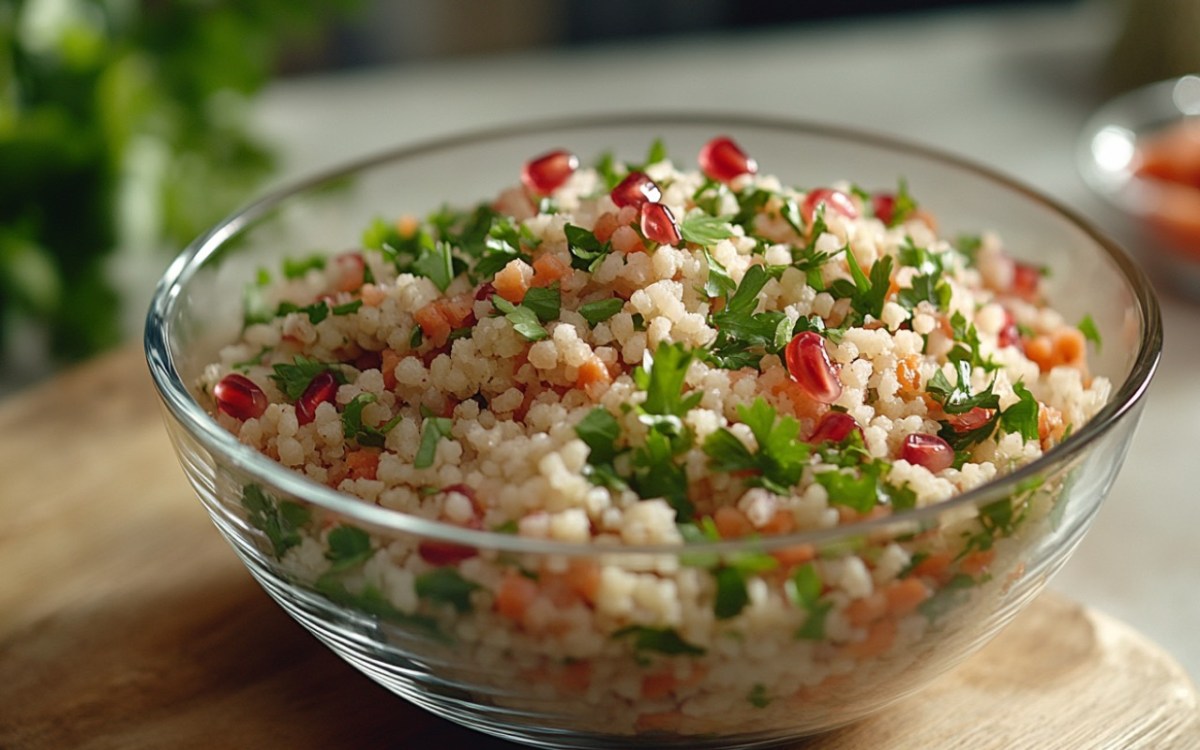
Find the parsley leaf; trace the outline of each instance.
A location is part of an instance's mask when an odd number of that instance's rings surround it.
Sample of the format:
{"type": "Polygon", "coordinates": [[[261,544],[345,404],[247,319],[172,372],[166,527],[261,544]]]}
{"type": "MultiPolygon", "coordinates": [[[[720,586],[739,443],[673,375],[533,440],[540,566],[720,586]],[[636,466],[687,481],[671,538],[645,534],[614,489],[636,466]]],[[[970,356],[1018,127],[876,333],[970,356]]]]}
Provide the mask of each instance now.
{"type": "Polygon", "coordinates": [[[718,336],[705,354],[706,359],[722,368],[733,369],[750,366],[756,367],[764,354],[777,354],[790,340],[792,327],[784,313],[777,311],[753,312],[757,308],[759,293],[775,272],[760,265],[754,265],[747,270],[733,295],[729,297],[723,309],[710,315],[710,323],[718,329],[718,336]]]}
{"type": "Polygon", "coordinates": [[[526,293],[521,305],[533,311],[539,321],[544,323],[559,318],[561,306],[561,297],[560,288],[557,282],[548,287],[532,287],[526,293]]]}
{"type": "Polygon", "coordinates": [[[707,437],[702,449],[709,457],[709,466],[717,471],[750,472],[747,483],[756,486],[762,486],[778,494],[785,494],[799,481],[809,454],[809,445],[798,440],[799,422],[791,416],[777,417],[775,410],[761,397],[750,406],[738,405],[737,410],[739,417],[751,430],[758,444],[757,452],[750,452],[738,438],[725,428],[719,428],[707,437]]]}
{"type": "Polygon", "coordinates": [[[1097,351],[1100,351],[1102,347],[1101,335],[1097,326],[1091,315],[1087,314],[1082,319],[1077,326],[1078,330],[1083,334],[1086,340],[1095,344],[1097,351]]]}
{"type": "Polygon", "coordinates": [[[907,181],[901,178],[894,196],[891,219],[886,223],[888,227],[898,226],[908,219],[917,210],[917,204],[908,191],[907,181]]]}
{"type": "Polygon", "coordinates": [[[829,290],[836,298],[850,298],[855,321],[860,322],[869,317],[877,319],[881,317],[885,298],[890,287],[893,258],[886,254],[872,265],[868,273],[864,273],[848,244],[844,249],[847,255],[847,262],[853,283],[840,279],[829,286],[829,290]]]}
{"type": "Polygon", "coordinates": [[[453,265],[451,246],[446,242],[438,241],[430,247],[423,247],[421,253],[411,267],[412,272],[430,279],[440,291],[445,292],[455,276],[453,265]]]}
{"type": "Polygon", "coordinates": [[[404,416],[398,414],[386,423],[378,427],[373,427],[362,422],[362,411],[366,405],[376,401],[376,397],[369,393],[361,393],[345,406],[342,415],[343,433],[346,438],[356,440],[360,446],[369,447],[379,447],[384,444],[387,433],[399,423],[404,416]]]}
{"type": "MultiPolygon", "coordinates": [[[[640,368],[634,371],[633,376],[636,385],[647,393],[646,398],[639,409],[646,415],[670,417],[680,419],[699,402],[703,395],[699,392],[684,396],[683,391],[687,374],[695,354],[681,343],[663,343],[658,346],[653,355],[647,350],[640,368]]],[[[652,424],[659,420],[646,420],[652,424]]]]}
{"type": "Polygon", "coordinates": [[[548,337],[550,333],[540,324],[538,314],[532,309],[524,305],[514,305],[498,295],[493,295],[492,300],[494,307],[506,317],[515,331],[529,341],[538,341],[548,337]]]}
{"type": "Polygon", "coordinates": [[[733,568],[723,567],[714,571],[714,578],[717,586],[714,605],[714,615],[719,620],[732,618],[741,612],[750,600],[746,582],[741,573],[733,568]]]}
{"type": "Polygon", "coordinates": [[[362,564],[374,554],[368,533],[358,527],[347,525],[341,525],[331,530],[328,535],[326,557],[332,564],[329,572],[341,572],[362,564]]]}
{"type": "Polygon", "coordinates": [[[250,484],[243,487],[242,504],[248,514],[248,519],[252,525],[265,533],[277,558],[302,541],[300,532],[311,520],[311,511],[306,507],[290,500],[277,501],[256,484],[250,484]]]}
{"type": "Polygon", "coordinates": [[[636,450],[633,455],[634,473],[632,480],[638,495],[644,499],[663,498],[675,511],[677,520],[684,522],[692,520],[694,508],[688,496],[688,483],[685,468],[675,462],[676,448],[670,437],[657,429],[652,429],[647,435],[644,446],[636,450]]]}
{"type": "Polygon", "coordinates": [[[470,593],[480,588],[479,584],[466,579],[453,567],[439,567],[417,576],[414,582],[415,591],[420,598],[430,601],[449,604],[459,613],[465,613],[471,611],[470,593]]]}
{"type": "Polygon", "coordinates": [[[708,272],[704,288],[705,295],[710,298],[725,297],[736,291],[737,285],[729,275],[725,267],[712,256],[708,249],[704,247],[703,251],[707,264],[708,272]]]}
{"type": "Polygon", "coordinates": [[[616,443],[621,434],[619,422],[607,409],[598,406],[592,409],[575,427],[575,433],[590,449],[588,461],[593,464],[602,463],[610,463],[616,456],[616,443]]]}
{"type": "Polygon", "coordinates": [[[977,330],[973,323],[969,323],[961,313],[957,311],[951,316],[950,321],[954,343],[947,355],[949,361],[956,363],[966,361],[972,368],[979,367],[987,371],[994,371],[1000,367],[991,357],[984,358],[981,353],[981,346],[977,330]]]}
{"type": "Polygon", "coordinates": [[[825,619],[832,607],[832,603],[820,601],[823,584],[814,564],[810,562],[798,567],[785,584],[787,595],[794,605],[806,611],[807,619],[794,634],[795,639],[820,640],[825,637],[825,619]]]}
{"type": "Polygon", "coordinates": [[[581,305],[578,312],[590,325],[594,326],[611,318],[623,309],[625,301],[617,296],[609,299],[598,300],[581,305]]]}
{"type": "Polygon", "coordinates": [[[283,301],[278,306],[275,313],[276,317],[282,316],[292,313],[303,313],[307,315],[311,324],[315,325],[321,322],[328,316],[329,308],[326,302],[322,301],[318,301],[306,306],[301,306],[289,301],[283,301]]]}
{"type": "Polygon", "coordinates": [[[414,460],[413,466],[418,469],[427,468],[433,465],[439,441],[443,438],[450,438],[453,422],[450,418],[438,417],[426,413],[422,434],[421,442],[414,460]]]}
{"type": "Polygon", "coordinates": [[[1037,440],[1039,436],[1038,424],[1040,407],[1038,402],[1022,382],[1018,382],[1013,385],[1014,393],[1019,397],[1019,401],[1011,405],[1001,413],[1000,418],[1001,425],[1004,430],[1011,433],[1019,433],[1025,441],[1037,440]]]}
{"type": "Polygon", "coordinates": [[[524,248],[536,248],[540,241],[526,225],[522,224],[518,227],[509,216],[497,216],[493,221],[485,238],[482,256],[475,266],[474,271],[477,277],[491,277],[513,260],[531,261],[531,256],[524,252],[524,248]]]}
{"type": "Polygon", "coordinates": [[[564,230],[571,256],[571,268],[593,272],[611,251],[611,243],[607,242],[601,243],[594,233],[581,227],[566,223],[564,230]]]}
{"type": "Polygon", "coordinates": [[[772,700],[767,694],[765,686],[761,683],[755,683],[747,695],[747,701],[756,708],[765,708],[770,704],[772,700]]]}
{"type": "Polygon", "coordinates": [[[284,258],[282,265],[282,271],[285,278],[294,280],[305,276],[309,270],[324,270],[326,263],[325,257],[319,254],[315,254],[307,257],[298,259],[290,258],[284,258]]]}
{"type": "Polygon", "coordinates": [[[652,652],[667,655],[703,655],[705,650],[682,639],[674,628],[657,628],[635,625],[630,625],[617,630],[612,634],[612,638],[621,638],[630,636],[634,638],[633,647],[636,652],[652,652]]]}
{"type": "Polygon", "coordinates": [[[999,398],[992,390],[992,384],[979,394],[972,394],[970,383],[972,368],[970,362],[963,360],[955,362],[958,383],[952,385],[941,370],[937,370],[927,383],[927,391],[934,400],[939,403],[947,414],[963,414],[974,408],[996,409],[999,405],[999,398]]]}
{"type": "Polygon", "coordinates": [[[340,370],[336,369],[332,365],[297,354],[292,364],[280,363],[273,365],[273,373],[270,377],[289,401],[295,401],[301,397],[314,377],[326,371],[331,372],[339,383],[346,383],[345,377],[340,370]]]}
{"type": "Polygon", "coordinates": [[[692,212],[686,216],[680,224],[680,231],[683,238],[687,242],[703,246],[710,246],[723,239],[735,236],[733,225],[729,221],[729,217],[711,216],[701,212],[692,212]]]}

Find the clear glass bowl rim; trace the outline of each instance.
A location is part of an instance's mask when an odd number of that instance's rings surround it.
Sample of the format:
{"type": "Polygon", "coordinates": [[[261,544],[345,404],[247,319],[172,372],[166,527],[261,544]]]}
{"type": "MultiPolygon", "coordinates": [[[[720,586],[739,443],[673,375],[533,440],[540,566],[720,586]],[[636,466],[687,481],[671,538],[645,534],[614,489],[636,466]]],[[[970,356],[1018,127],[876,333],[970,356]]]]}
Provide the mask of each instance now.
{"type": "Polygon", "coordinates": [[[358,159],[275,190],[237,210],[187,246],[170,265],[156,286],[146,318],[143,344],[152,379],[170,416],[220,464],[233,466],[271,490],[280,491],[370,528],[498,551],[582,557],[619,553],[632,554],[734,553],[750,546],[763,551],[800,544],[820,545],[845,538],[888,533],[898,527],[908,529],[935,520],[939,514],[965,506],[980,506],[1013,493],[1024,481],[1067,463],[1113,429],[1145,394],[1161,355],[1163,333],[1160,309],[1148,278],[1127,253],[1073,210],[998,171],[935,149],[863,130],[804,120],[718,113],[675,112],[584,115],[499,126],[416,142],[358,159]],[[1119,269],[1133,295],[1143,332],[1128,378],[1118,385],[1108,404],[1079,431],[1035,461],[972,490],[931,506],[824,529],[775,536],[671,544],[610,546],[527,538],[507,533],[469,529],[376,506],[316,482],[239,442],[199,405],[177,371],[169,344],[176,301],[193,275],[222,244],[290,198],[356,172],[431,153],[518,136],[632,125],[659,126],[711,126],[713,134],[747,128],[787,132],[906,153],[981,177],[1002,189],[1022,194],[1082,230],[1119,269]]]}

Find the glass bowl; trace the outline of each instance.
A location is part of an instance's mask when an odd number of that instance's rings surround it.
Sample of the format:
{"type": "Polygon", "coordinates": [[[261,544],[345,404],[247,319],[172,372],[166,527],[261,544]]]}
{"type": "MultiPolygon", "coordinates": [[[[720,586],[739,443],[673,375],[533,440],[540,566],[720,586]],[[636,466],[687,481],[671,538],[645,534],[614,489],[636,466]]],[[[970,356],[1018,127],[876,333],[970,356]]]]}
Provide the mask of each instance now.
{"type": "MultiPolygon", "coordinates": [[[[1192,128],[1191,162],[1200,161],[1200,157],[1200,75],[1188,75],[1139,87],[1119,95],[1105,103],[1087,120],[1076,149],[1076,167],[1087,185],[1113,208],[1120,220],[1116,225],[1158,280],[1192,297],[1200,297],[1200,186],[1146,178],[1139,172],[1145,164],[1141,151],[1150,141],[1172,136],[1177,144],[1185,138],[1179,126],[1192,128]]],[[[1199,172],[1190,176],[1192,181],[1200,180],[1199,172]]]]}
{"type": "MultiPolygon", "coordinates": [[[[215,524],[261,585],[284,609],[348,662],[395,693],[447,719],[511,740],[549,747],[748,747],[777,743],[851,723],[922,687],[981,647],[1035,597],[1075,548],[1097,512],[1126,455],[1159,354],[1162,334],[1157,304],[1145,277],[1123,252],[1059,204],[992,172],[952,157],[871,135],[803,123],[723,116],[601,116],[513,127],[407,147],[347,166],[261,200],[222,222],[184,251],[159,284],[146,322],[145,352],[183,470],[215,524]],[[463,528],[370,505],[310,480],[240,443],[204,410],[193,391],[204,367],[240,331],[243,288],[286,255],[342,251],[378,215],[422,214],[461,197],[464,206],[510,185],[528,157],[566,146],[585,158],[607,152],[635,162],[657,137],[675,154],[694,154],[715,134],[730,134],[785,184],[818,185],[846,179],[863,186],[892,186],[901,178],[939,220],[943,236],[986,228],[999,231],[1012,251],[1049,267],[1050,298],[1070,321],[1090,314],[1105,343],[1090,368],[1113,381],[1112,398],[1092,420],[1035,462],[940,504],[817,531],[731,540],[601,547],[463,528]],[[578,578],[624,582],[630,597],[649,597],[651,607],[682,587],[712,588],[715,577],[763,556],[810,561],[828,575],[891,555],[900,550],[927,596],[855,618],[846,614],[853,600],[823,590],[820,580],[795,573],[782,587],[792,597],[787,608],[762,607],[715,630],[712,613],[690,613],[677,629],[628,624],[571,591],[578,578]],[[534,616],[504,617],[501,588],[525,579],[555,590],[534,616]],[[437,568],[396,571],[374,561],[409,559],[421,545],[460,551],[459,575],[441,575],[437,568]],[[948,541],[971,538],[983,554],[948,554],[948,541]],[[352,552],[332,565],[330,544],[352,552]]],[[[750,598],[772,597],[765,572],[750,598]]]]}

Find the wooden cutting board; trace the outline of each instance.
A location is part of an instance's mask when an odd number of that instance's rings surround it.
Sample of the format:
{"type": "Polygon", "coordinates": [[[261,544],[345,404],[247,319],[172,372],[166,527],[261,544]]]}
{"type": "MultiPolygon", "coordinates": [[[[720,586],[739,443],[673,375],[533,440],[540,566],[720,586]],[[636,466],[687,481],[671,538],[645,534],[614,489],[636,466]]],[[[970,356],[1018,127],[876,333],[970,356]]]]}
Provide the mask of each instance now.
{"type": "MultiPolygon", "coordinates": [[[[515,747],[442,721],[379,688],[336,657],[290,619],[258,588],[215,530],[190,492],[169,446],[140,350],[131,348],[108,355],[0,403],[0,726],[0,748],[11,750],[73,748],[208,748],[515,747]]],[[[1200,749],[1200,696],[1184,672],[1167,654],[1125,625],[1056,596],[1043,595],[987,648],[925,691],[856,726],[792,745],[807,750],[882,748],[1155,748],[1200,749]]]]}

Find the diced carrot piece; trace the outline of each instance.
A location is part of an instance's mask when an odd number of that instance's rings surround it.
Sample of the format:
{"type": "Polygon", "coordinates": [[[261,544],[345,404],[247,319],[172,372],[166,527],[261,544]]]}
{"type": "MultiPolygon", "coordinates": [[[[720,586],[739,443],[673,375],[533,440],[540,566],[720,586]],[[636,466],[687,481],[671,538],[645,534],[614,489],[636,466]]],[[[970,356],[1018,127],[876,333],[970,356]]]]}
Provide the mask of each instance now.
{"type": "Polygon", "coordinates": [[[1062,412],[1056,408],[1046,405],[1042,405],[1038,414],[1038,429],[1039,439],[1045,448],[1048,442],[1061,440],[1065,430],[1062,412]]]}
{"type": "Polygon", "coordinates": [[[726,539],[739,538],[754,533],[755,529],[743,512],[734,507],[722,506],[715,511],[712,517],[714,523],[721,538],[726,539]]]}
{"type": "Polygon", "coordinates": [[[976,550],[964,556],[959,564],[959,570],[967,575],[974,577],[987,571],[995,557],[995,549],[989,549],[987,550],[976,550]]]}
{"type": "Polygon", "coordinates": [[[635,722],[635,731],[640,732],[677,732],[682,723],[683,715],[678,709],[665,711],[642,713],[637,718],[635,722]]]}
{"type": "Polygon", "coordinates": [[[452,328],[459,328],[469,324],[474,315],[473,302],[473,294],[463,294],[450,298],[443,298],[436,303],[452,328]]]}
{"type": "Polygon", "coordinates": [[[669,696],[675,689],[678,684],[673,672],[665,671],[650,674],[642,677],[641,694],[644,699],[653,700],[669,696]]]}
{"type": "Polygon", "coordinates": [[[603,362],[597,357],[594,356],[579,366],[576,381],[576,387],[585,390],[590,386],[596,383],[601,383],[606,385],[611,383],[611,376],[603,362]]]}
{"type": "Polygon", "coordinates": [[[537,597],[539,592],[537,583],[517,572],[509,572],[504,577],[497,592],[495,605],[498,613],[502,616],[517,622],[522,622],[529,607],[537,597]]]}
{"type": "Polygon", "coordinates": [[[592,666],[590,661],[580,660],[570,662],[564,665],[561,672],[554,676],[553,682],[560,690],[573,693],[582,693],[590,686],[592,674],[592,666]]]}
{"type": "Polygon", "coordinates": [[[763,533],[776,535],[790,533],[795,529],[795,518],[791,511],[784,509],[778,509],[759,530],[763,533]]]}
{"type": "Polygon", "coordinates": [[[1059,363],[1075,367],[1083,366],[1086,355],[1086,339],[1083,333],[1075,327],[1065,327],[1057,330],[1052,336],[1052,341],[1055,349],[1056,359],[1059,363]]]}
{"type": "Polygon", "coordinates": [[[396,368],[404,356],[395,350],[389,349],[384,349],[381,353],[381,363],[380,367],[383,378],[385,388],[389,390],[395,389],[397,382],[395,372],[396,368]]]}
{"type": "Polygon", "coordinates": [[[938,552],[931,554],[920,561],[913,569],[913,574],[920,577],[925,577],[940,581],[947,580],[951,557],[947,552],[938,552]]]}
{"type": "Polygon", "coordinates": [[[348,451],[345,457],[349,477],[353,479],[366,479],[375,480],[380,457],[378,449],[364,448],[348,451]]]}
{"type": "Polygon", "coordinates": [[[528,281],[532,269],[520,259],[511,261],[503,268],[497,272],[492,282],[494,289],[499,296],[511,303],[520,304],[529,288],[528,281]]]}
{"type": "Polygon", "coordinates": [[[570,588],[584,600],[589,603],[595,602],[600,587],[601,579],[600,567],[594,562],[586,560],[575,560],[569,565],[565,575],[565,579],[570,588]]]}
{"type": "Polygon", "coordinates": [[[638,252],[646,252],[645,246],[637,231],[632,226],[622,225],[617,228],[613,233],[611,239],[613,250],[628,254],[638,252]]]}
{"type": "Polygon", "coordinates": [[[931,595],[927,585],[919,579],[911,577],[897,580],[883,588],[882,593],[885,600],[888,614],[894,618],[902,617],[912,612],[931,595]]]}
{"type": "Polygon", "coordinates": [[[1031,337],[1025,341],[1024,350],[1026,357],[1038,365],[1040,371],[1047,372],[1055,366],[1054,356],[1054,349],[1050,337],[1043,334],[1039,334],[1031,337]]]}
{"type": "Polygon", "coordinates": [[[533,264],[534,273],[532,283],[533,287],[547,287],[566,276],[573,269],[556,255],[546,254],[537,258],[533,264]]]}
{"type": "Polygon", "coordinates": [[[879,619],[869,626],[864,640],[850,643],[843,647],[843,653],[853,658],[864,659],[880,655],[888,650],[895,641],[897,626],[895,620],[889,619],[879,619]]]}
{"type": "Polygon", "coordinates": [[[600,243],[605,243],[609,241],[616,228],[620,225],[618,221],[617,214],[612,212],[606,212],[598,217],[593,227],[592,232],[600,243]]]}
{"type": "Polygon", "coordinates": [[[418,309],[414,314],[414,319],[420,327],[425,338],[433,342],[436,347],[444,344],[452,330],[452,326],[445,316],[437,300],[418,309]]]}
{"type": "Polygon", "coordinates": [[[811,544],[800,544],[780,548],[773,550],[770,554],[779,561],[781,567],[785,569],[803,564],[813,560],[816,556],[816,550],[811,544]]]}
{"type": "Polygon", "coordinates": [[[410,215],[405,215],[398,218],[394,225],[398,234],[403,238],[409,238],[415,235],[420,227],[420,221],[416,216],[410,215]]]}
{"type": "Polygon", "coordinates": [[[844,613],[847,620],[853,627],[864,627],[883,617],[887,610],[888,602],[884,596],[877,592],[872,595],[855,599],[846,606],[844,613]]]}
{"type": "Polygon", "coordinates": [[[919,355],[911,354],[897,360],[895,371],[902,395],[910,395],[921,391],[920,360],[919,355]]]}

